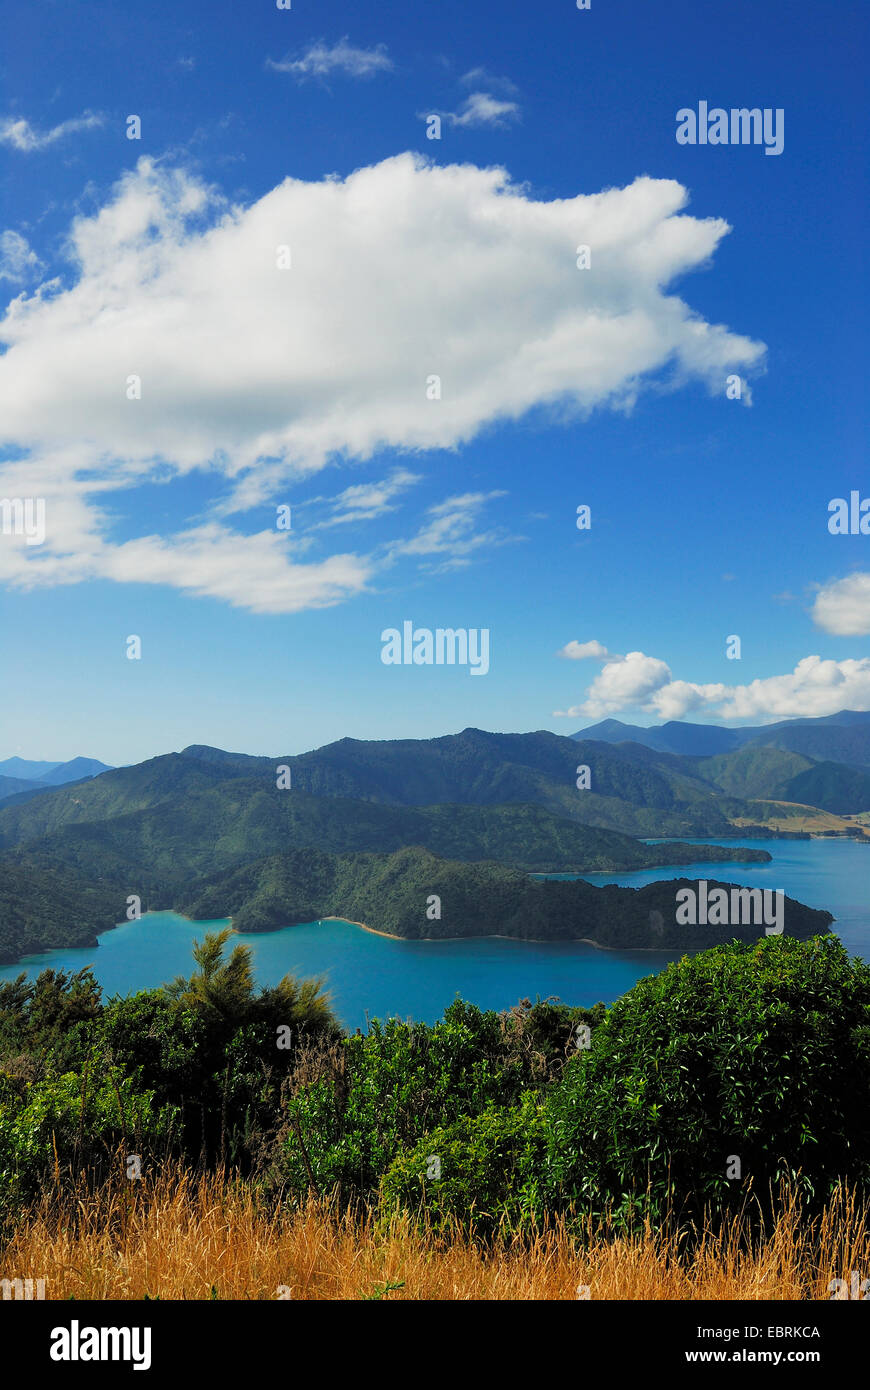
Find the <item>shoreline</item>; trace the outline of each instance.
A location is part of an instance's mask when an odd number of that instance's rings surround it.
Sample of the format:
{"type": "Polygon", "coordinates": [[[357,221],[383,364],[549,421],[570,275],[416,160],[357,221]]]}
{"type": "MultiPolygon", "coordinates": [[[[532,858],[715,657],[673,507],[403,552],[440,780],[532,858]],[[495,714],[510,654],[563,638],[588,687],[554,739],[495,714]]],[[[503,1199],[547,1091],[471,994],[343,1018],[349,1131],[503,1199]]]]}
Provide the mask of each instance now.
{"type": "MultiPolygon", "coordinates": [[[[668,954],[672,953],[670,949],[665,947],[653,948],[630,947],[622,948],[606,946],[589,938],[529,938],[505,935],[500,933],[490,933],[471,936],[467,935],[428,937],[413,937],[401,936],[371,927],[366,924],[335,916],[328,916],[317,920],[343,923],[355,926],[373,934],[393,940],[405,942],[475,941],[486,940],[504,940],[530,944],[586,944],[603,951],[617,952],[621,950],[668,954]]],[[[238,933],[241,937],[247,933],[238,933]]]]}

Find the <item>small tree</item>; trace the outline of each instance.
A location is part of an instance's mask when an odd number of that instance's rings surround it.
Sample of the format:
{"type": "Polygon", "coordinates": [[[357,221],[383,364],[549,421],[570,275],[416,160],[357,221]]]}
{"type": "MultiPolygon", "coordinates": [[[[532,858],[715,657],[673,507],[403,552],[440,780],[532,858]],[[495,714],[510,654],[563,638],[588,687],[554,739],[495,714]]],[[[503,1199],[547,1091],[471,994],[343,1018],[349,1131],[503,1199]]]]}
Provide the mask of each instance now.
{"type": "Polygon", "coordinates": [[[226,928],[218,933],[207,933],[202,943],[194,941],[193,956],[200,969],[188,978],[179,975],[166,989],[168,995],[181,1003],[232,1024],[244,1021],[250,1011],[253,999],[254,987],[251,947],[240,944],[235,945],[228,961],[224,963],[224,951],[232,932],[231,928],[226,928]]]}

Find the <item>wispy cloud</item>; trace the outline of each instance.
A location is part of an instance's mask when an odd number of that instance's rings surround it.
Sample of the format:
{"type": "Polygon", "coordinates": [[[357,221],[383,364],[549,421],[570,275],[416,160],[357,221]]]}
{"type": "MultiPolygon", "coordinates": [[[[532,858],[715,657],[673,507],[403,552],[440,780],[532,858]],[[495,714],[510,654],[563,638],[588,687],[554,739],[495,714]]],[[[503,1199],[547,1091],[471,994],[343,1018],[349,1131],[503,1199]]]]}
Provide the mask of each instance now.
{"type": "Polygon", "coordinates": [[[67,136],[80,131],[96,128],[105,124],[105,117],[97,113],[85,112],[82,116],[69,119],[48,130],[38,132],[27,119],[10,117],[0,118],[0,142],[22,152],[31,152],[44,149],[56,143],[67,136]]]}
{"type": "Polygon", "coordinates": [[[298,57],[292,58],[288,56],[278,62],[267,57],[266,66],[272,70],[287,73],[299,78],[318,76],[326,76],[337,73],[356,78],[366,78],[392,69],[394,65],[383,43],[372,49],[357,48],[350,44],[348,36],[344,37],[331,46],[322,41],[314,43],[298,57]]]}
{"type": "Polygon", "coordinates": [[[510,535],[502,527],[481,531],[476,529],[480,512],[488,501],[507,495],[502,489],[488,492],[469,493],[453,496],[429,508],[427,514],[430,518],[413,538],[389,545],[386,559],[393,560],[403,557],[438,558],[434,568],[436,572],[467,567],[474,553],[486,547],[506,544],[523,538],[510,535]]]}
{"type": "Polygon", "coordinates": [[[332,510],[332,516],[306,527],[306,532],[325,529],[344,524],[373,520],[396,510],[396,498],[407,489],[422,480],[422,476],[400,468],[382,482],[353,485],[347,488],[333,498],[319,497],[308,499],[302,503],[302,507],[327,504],[332,510]]]}
{"type": "Polygon", "coordinates": [[[459,80],[463,85],[479,89],[485,87],[492,91],[496,91],[509,96],[517,95],[518,89],[516,84],[506,77],[494,75],[482,66],[478,66],[466,72],[459,80]]]}
{"type": "Polygon", "coordinates": [[[0,233],[0,280],[7,280],[13,283],[21,283],[39,273],[42,268],[42,263],[25,238],[14,230],[7,230],[0,233]]]}
{"type": "MultiPolygon", "coordinates": [[[[457,112],[438,112],[448,124],[458,127],[487,126],[504,126],[520,118],[520,107],[515,101],[502,99],[482,91],[475,91],[468,96],[457,112]]],[[[420,119],[426,119],[428,114],[420,113],[420,119]]]]}

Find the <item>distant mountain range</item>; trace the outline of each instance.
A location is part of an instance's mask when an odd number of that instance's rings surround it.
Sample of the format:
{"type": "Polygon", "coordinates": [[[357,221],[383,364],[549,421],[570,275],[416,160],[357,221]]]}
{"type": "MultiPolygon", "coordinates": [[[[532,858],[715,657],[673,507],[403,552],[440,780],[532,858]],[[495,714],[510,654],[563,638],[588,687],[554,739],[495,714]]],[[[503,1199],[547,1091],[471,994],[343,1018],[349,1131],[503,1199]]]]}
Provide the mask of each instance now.
{"type": "MultiPolygon", "coordinates": [[[[0,961],[56,945],[85,945],[124,916],[130,894],[141,899],[141,910],[174,908],[199,916],[230,916],[244,930],[330,915],[348,916],[399,935],[507,934],[581,937],[638,947],[667,945],[631,907],[634,891],[560,885],[525,887],[530,872],[614,872],[715,859],[770,861],[765,850],[673,844],[646,846],[639,837],[731,837],[762,832],[772,808],[786,825],[870,811],[870,769],[751,741],[730,752],[677,754],[632,741],[562,737],[551,733],[499,734],[472,729],[431,740],[342,741],[305,754],[265,758],[196,745],[134,765],[105,771],[72,783],[14,794],[0,806],[0,961]],[[451,930],[408,915],[442,882],[449,884],[451,930]],[[595,895],[618,893],[623,929],[595,895]],[[576,784],[580,767],[589,768],[589,789],[576,784]]],[[[863,720],[825,727],[861,733],[863,720]]]]}
{"type": "Polygon", "coordinates": [[[782,721],[764,726],[733,728],[674,721],[646,728],[610,718],[576,733],[571,737],[581,741],[596,740],[610,743],[633,742],[663,752],[692,756],[712,756],[733,751],[749,744],[772,746],[801,754],[816,760],[829,760],[870,769],[870,713],[844,710],[834,715],[782,721]]]}
{"type": "Polygon", "coordinates": [[[56,763],[24,760],[16,756],[0,761],[0,804],[12,797],[27,793],[37,794],[58,786],[94,777],[103,772],[112,770],[110,766],[93,759],[78,757],[66,762],[56,763]]]}

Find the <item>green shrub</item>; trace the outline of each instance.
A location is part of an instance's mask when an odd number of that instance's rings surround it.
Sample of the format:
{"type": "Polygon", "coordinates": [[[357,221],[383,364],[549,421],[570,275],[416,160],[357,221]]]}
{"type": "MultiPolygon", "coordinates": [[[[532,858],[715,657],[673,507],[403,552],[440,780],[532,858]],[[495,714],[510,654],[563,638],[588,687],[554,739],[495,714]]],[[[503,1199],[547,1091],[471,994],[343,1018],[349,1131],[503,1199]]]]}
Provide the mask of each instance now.
{"type": "Polygon", "coordinates": [[[799,1174],[802,1191],[811,1201],[824,1195],[839,1176],[862,1182],[870,1178],[870,968],[849,956],[836,936],[816,937],[807,942],[772,936],[756,943],[722,946],[685,959],[642,981],[615,1003],[593,1035],[591,1049],[570,1061],[546,1106],[547,1150],[543,1181],[550,1205],[600,1210],[609,1202],[624,1216],[648,1190],[651,1215],[661,1216],[670,1201],[689,1215],[708,1204],[727,1209],[746,1193],[747,1180],[761,1197],[783,1177],[799,1174]],[[740,1159],[742,1180],[725,1175],[731,1155],[740,1159]]]}
{"type": "Polygon", "coordinates": [[[500,1227],[514,1231],[528,1225],[540,1212],[539,1178],[544,1140],[543,1109],[540,1096],[527,1092],[516,1107],[489,1107],[477,1116],[466,1116],[452,1124],[436,1128],[394,1160],[381,1183],[381,1207],[388,1212],[398,1208],[425,1215],[436,1230],[457,1221],[477,1235],[490,1235],[500,1227]]]}
{"type": "Polygon", "coordinates": [[[543,1090],[574,1050],[572,1036],[576,1019],[597,1023],[604,1011],[572,1009],[545,1001],[532,1006],[527,1001],[503,1016],[457,999],[435,1026],[373,1021],[368,1035],[351,1037],[343,1045],[340,1071],[304,1086],[290,1104],[293,1121],[285,1140],[284,1175],[290,1186],[305,1192],[309,1178],[295,1123],[299,1127],[319,1189],[326,1192],[339,1183],[346,1194],[373,1194],[394,1158],[436,1128],[482,1112],[489,1107],[516,1105],[525,1090],[543,1090]]]}
{"type": "Polygon", "coordinates": [[[138,1091],[129,1078],[108,1076],[104,1067],[93,1066],[84,1085],[82,1077],[70,1073],[19,1086],[7,1076],[0,1076],[0,1216],[10,1206],[35,1197],[57,1168],[65,1175],[71,1168],[88,1170],[96,1177],[107,1172],[110,1164],[120,1161],[117,1151],[125,1139],[127,1152],[138,1153],[144,1161],[168,1139],[177,1116],[172,1107],[157,1108],[150,1093],[138,1091]]]}

